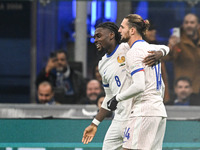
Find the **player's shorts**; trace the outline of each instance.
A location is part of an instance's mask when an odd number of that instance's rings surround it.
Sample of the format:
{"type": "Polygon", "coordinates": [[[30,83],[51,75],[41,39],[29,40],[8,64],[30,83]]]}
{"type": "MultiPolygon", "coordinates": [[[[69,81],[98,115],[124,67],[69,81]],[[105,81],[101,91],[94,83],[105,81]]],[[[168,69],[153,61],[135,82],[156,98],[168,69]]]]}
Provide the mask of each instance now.
{"type": "Polygon", "coordinates": [[[126,126],[128,121],[121,121],[113,120],[106,134],[104,139],[103,146],[102,150],[122,150],[123,139],[124,135],[124,130],[126,126]]]}
{"type": "Polygon", "coordinates": [[[124,132],[123,148],[131,149],[144,150],[162,150],[162,145],[164,137],[166,125],[166,118],[160,117],[138,117],[134,116],[136,117],[131,117],[124,132]]]}

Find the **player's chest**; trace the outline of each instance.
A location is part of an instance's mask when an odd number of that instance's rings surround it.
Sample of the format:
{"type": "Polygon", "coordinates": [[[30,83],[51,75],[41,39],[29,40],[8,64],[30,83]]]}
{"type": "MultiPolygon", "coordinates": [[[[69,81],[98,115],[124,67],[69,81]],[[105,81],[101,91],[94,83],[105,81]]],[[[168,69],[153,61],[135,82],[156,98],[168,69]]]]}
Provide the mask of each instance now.
{"type": "Polygon", "coordinates": [[[121,56],[117,57],[116,59],[110,59],[110,60],[106,62],[106,64],[103,69],[103,73],[102,77],[109,83],[114,81],[112,80],[116,80],[116,78],[120,78],[120,77],[125,75],[126,74],[125,61],[125,56],[121,57],[123,56],[119,57],[121,56]]]}

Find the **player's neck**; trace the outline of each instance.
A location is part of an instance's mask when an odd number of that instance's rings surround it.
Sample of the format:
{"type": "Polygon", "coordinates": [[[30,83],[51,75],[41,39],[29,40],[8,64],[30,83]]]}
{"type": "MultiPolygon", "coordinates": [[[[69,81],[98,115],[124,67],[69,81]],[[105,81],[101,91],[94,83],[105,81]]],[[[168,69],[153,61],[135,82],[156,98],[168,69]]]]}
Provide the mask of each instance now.
{"type": "Polygon", "coordinates": [[[110,46],[108,49],[107,53],[110,54],[114,51],[118,44],[116,43],[111,45],[110,46]]]}
{"type": "Polygon", "coordinates": [[[131,36],[128,42],[129,46],[131,47],[135,41],[136,42],[138,40],[143,40],[141,36],[139,35],[133,35],[135,36],[131,36]]]}

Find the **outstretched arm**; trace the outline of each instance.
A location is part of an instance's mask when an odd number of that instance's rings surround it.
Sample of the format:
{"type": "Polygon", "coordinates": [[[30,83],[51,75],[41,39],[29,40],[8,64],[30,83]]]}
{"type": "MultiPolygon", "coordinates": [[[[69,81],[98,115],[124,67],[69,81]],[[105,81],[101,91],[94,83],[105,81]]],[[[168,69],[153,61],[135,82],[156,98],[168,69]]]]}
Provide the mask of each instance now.
{"type": "Polygon", "coordinates": [[[91,125],[90,125],[86,128],[85,129],[83,134],[82,141],[83,144],[87,144],[92,141],[95,135],[97,130],[97,126],[92,123],[91,125]]]}
{"type": "Polygon", "coordinates": [[[170,50],[169,47],[168,47],[164,45],[159,45],[151,44],[155,49],[155,51],[149,51],[150,54],[146,57],[144,58],[143,62],[145,65],[152,66],[156,64],[160,59],[168,54],[170,50]]]}
{"type": "Polygon", "coordinates": [[[106,102],[110,99],[111,99],[113,95],[112,94],[112,93],[109,88],[104,88],[106,95],[106,96],[98,113],[95,117],[90,125],[86,128],[85,129],[83,135],[82,142],[85,144],[87,144],[92,141],[97,131],[98,125],[99,125],[101,121],[103,121],[106,116],[110,113],[110,111],[107,107],[107,103],[106,102]]]}
{"type": "Polygon", "coordinates": [[[100,110],[90,125],[86,128],[85,128],[82,139],[83,144],[87,144],[92,141],[97,131],[98,126],[103,119],[111,112],[103,108],[100,108],[100,110]]]}

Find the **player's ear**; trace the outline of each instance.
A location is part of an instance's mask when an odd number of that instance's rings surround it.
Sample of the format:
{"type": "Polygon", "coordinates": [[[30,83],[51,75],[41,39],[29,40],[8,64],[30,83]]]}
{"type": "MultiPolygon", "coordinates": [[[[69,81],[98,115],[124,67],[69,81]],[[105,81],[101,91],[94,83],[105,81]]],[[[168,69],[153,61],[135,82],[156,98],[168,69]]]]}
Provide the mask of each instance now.
{"type": "Polygon", "coordinates": [[[114,37],[115,39],[115,35],[114,32],[110,32],[110,39],[111,41],[114,37]]]}
{"type": "Polygon", "coordinates": [[[132,35],[134,35],[136,31],[136,28],[132,27],[131,26],[130,33],[132,35]]]}

